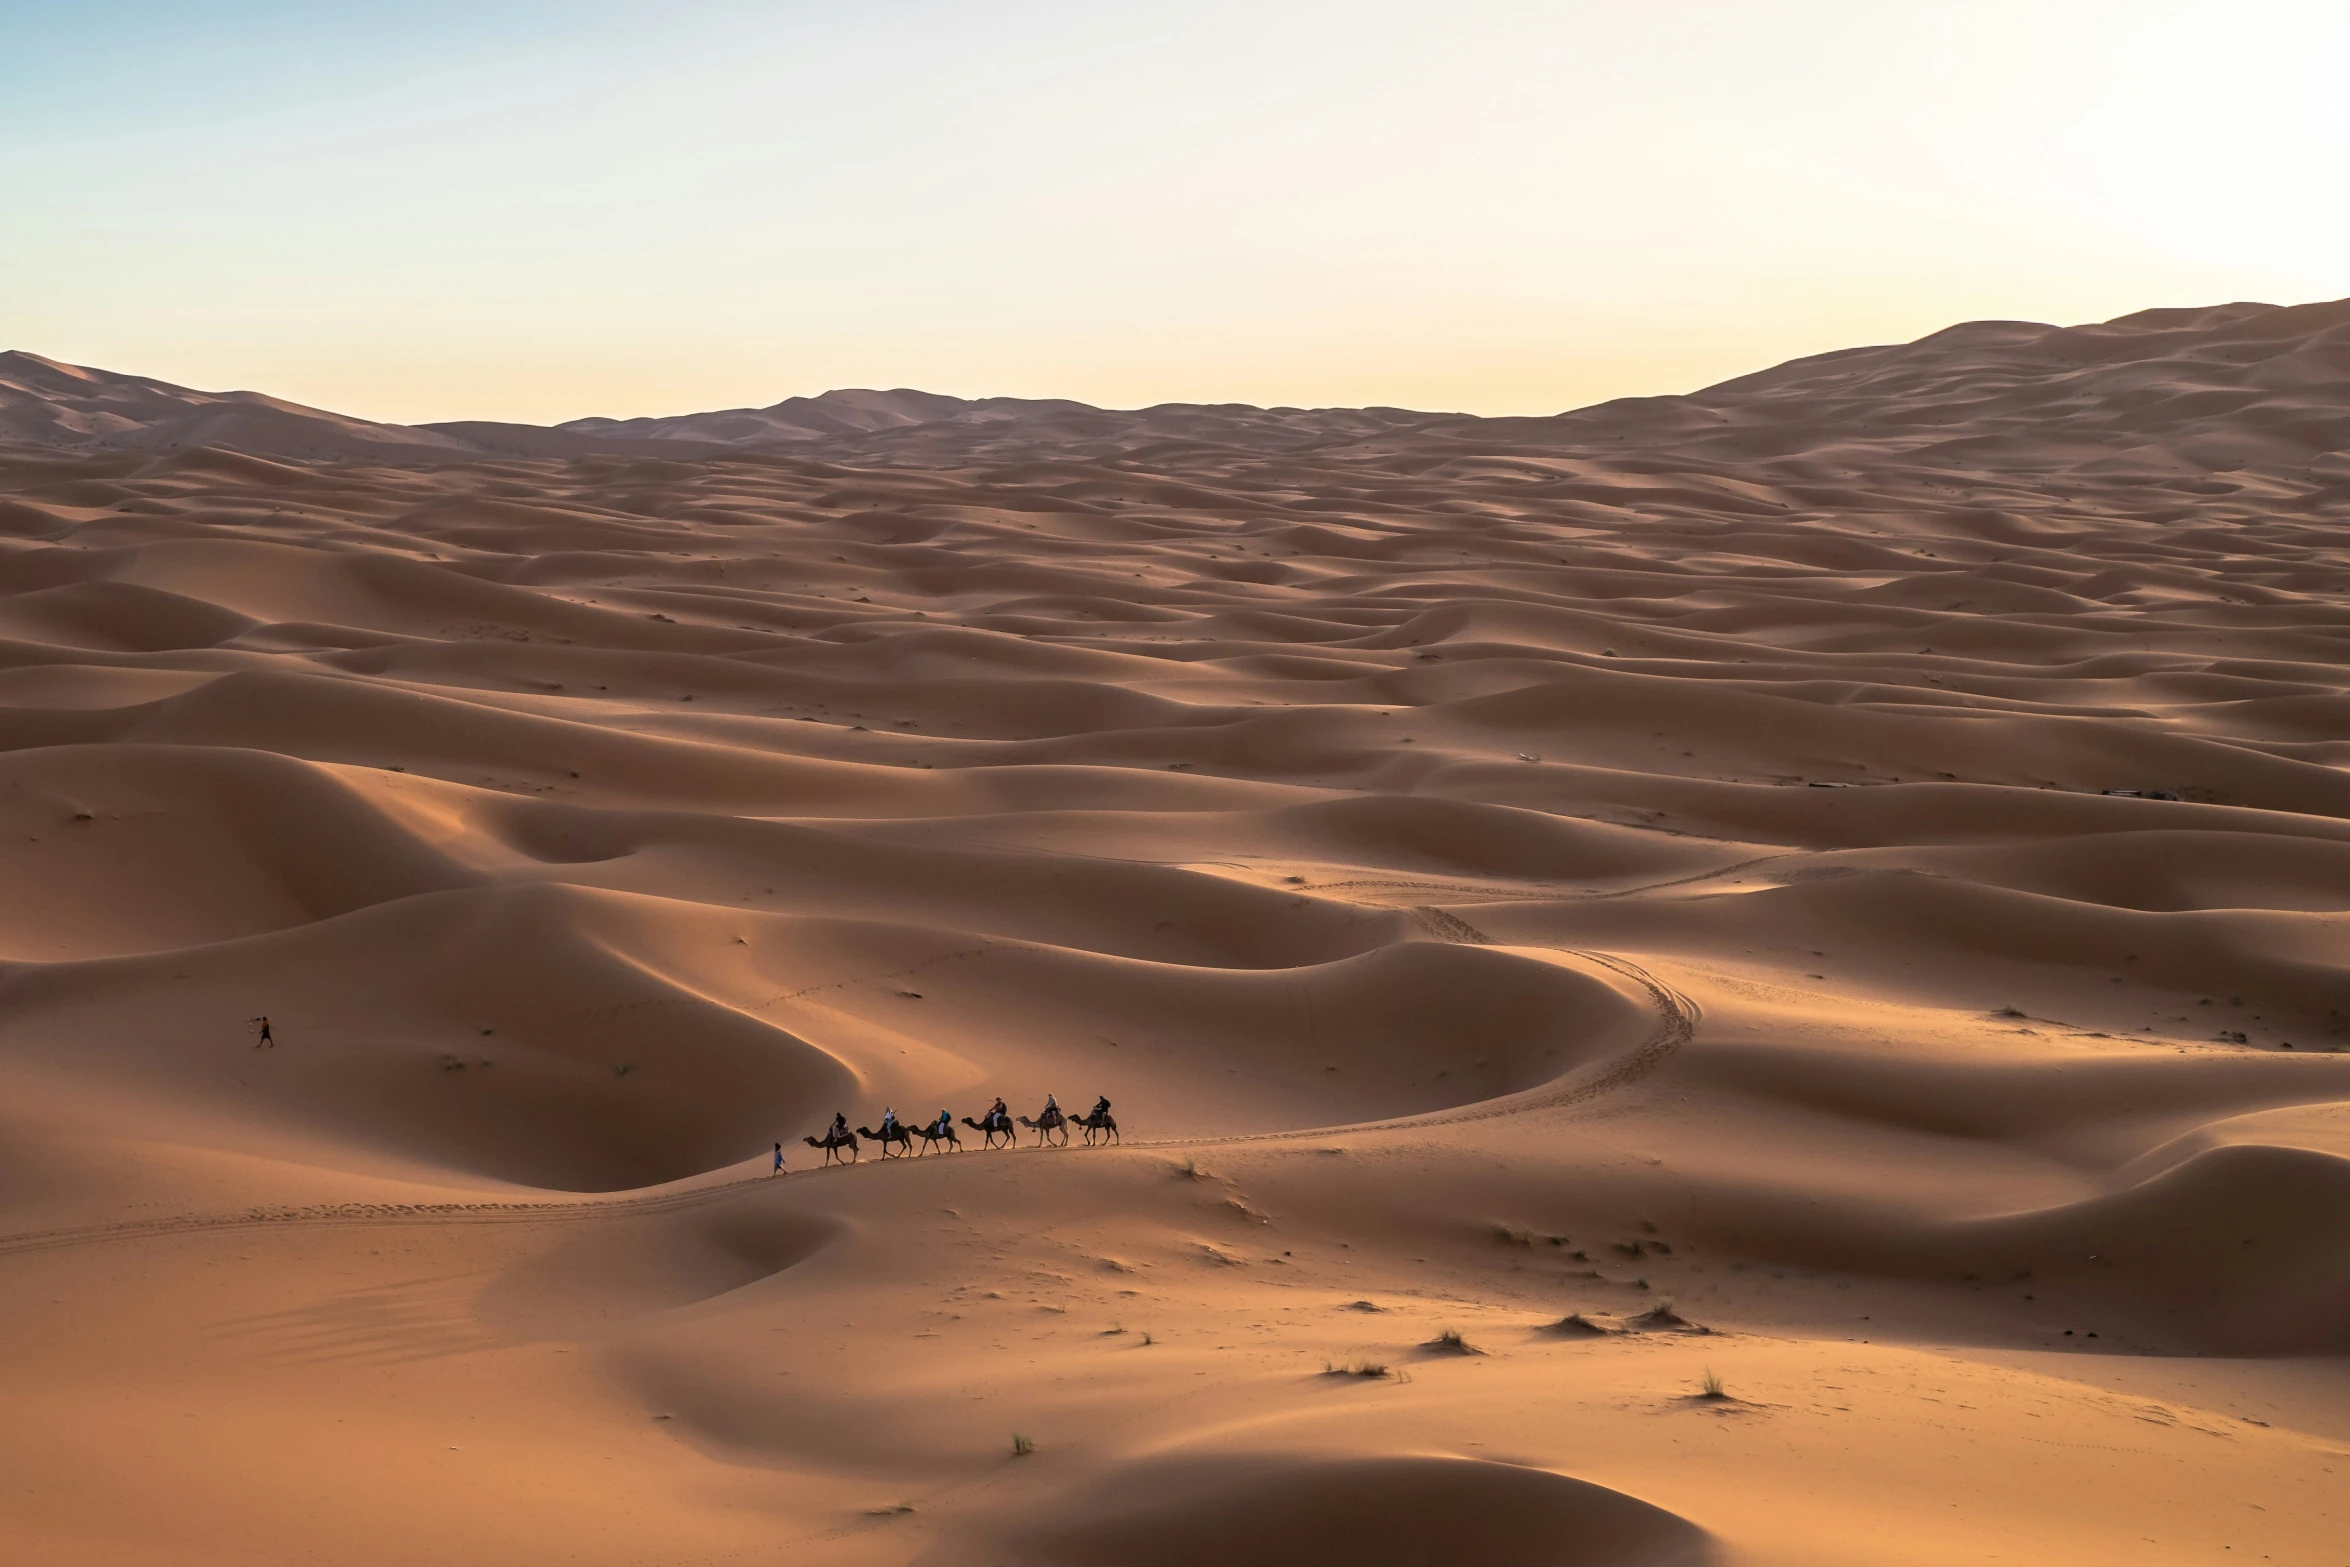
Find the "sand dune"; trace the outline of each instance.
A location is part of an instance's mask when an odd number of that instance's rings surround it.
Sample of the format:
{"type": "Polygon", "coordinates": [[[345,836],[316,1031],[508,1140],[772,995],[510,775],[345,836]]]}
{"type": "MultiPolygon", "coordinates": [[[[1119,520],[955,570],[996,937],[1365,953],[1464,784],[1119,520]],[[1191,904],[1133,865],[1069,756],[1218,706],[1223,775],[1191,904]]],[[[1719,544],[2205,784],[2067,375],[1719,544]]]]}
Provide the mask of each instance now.
{"type": "Polygon", "coordinates": [[[676,419],[404,428],[9,355],[0,369],[0,995],[0,1372],[10,1390],[0,1560],[31,1562],[1056,1562],[1752,1564],[2338,1562],[2350,1451],[2350,690],[2350,304],[2150,312],[2087,328],[1989,322],[1547,419],[843,393],[676,419]],[[832,1117],[974,1115],[999,1092],[1020,1112],[1114,1099],[1119,1145],[882,1159],[828,1171],[800,1140],[832,1117]]]}

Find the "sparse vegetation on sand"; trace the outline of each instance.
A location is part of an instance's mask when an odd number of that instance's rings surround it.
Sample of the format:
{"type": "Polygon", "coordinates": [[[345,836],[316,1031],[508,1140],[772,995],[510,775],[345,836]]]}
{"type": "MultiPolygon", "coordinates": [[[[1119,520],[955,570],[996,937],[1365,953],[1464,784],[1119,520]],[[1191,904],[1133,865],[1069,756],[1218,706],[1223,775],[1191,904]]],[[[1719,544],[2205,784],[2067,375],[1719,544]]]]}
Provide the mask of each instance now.
{"type": "Polygon", "coordinates": [[[1324,1376],[1349,1377],[1372,1379],[1388,1378],[1392,1373],[1388,1364],[1360,1360],[1348,1363],[1341,1363],[1325,1360],[1323,1371],[1324,1376]]]}
{"type": "Polygon", "coordinates": [[[1628,1326],[1640,1331],[1665,1331],[1705,1335],[1713,1331],[1678,1314],[1673,1299],[1666,1297],[1659,1299],[1647,1310],[1629,1319],[1628,1326]]]}

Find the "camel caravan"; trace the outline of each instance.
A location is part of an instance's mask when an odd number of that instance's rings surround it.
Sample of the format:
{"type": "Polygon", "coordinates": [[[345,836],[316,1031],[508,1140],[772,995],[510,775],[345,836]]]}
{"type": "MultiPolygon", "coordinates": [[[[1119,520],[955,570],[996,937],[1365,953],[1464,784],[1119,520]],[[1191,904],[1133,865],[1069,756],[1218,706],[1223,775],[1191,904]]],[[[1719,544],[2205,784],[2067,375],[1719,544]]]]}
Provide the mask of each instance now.
{"type": "MultiPolygon", "coordinates": [[[[825,1164],[855,1162],[862,1142],[879,1143],[884,1158],[964,1149],[951,1112],[944,1109],[929,1123],[911,1125],[898,1120],[893,1109],[885,1109],[879,1129],[849,1125],[845,1112],[838,1112],[824,1135],[803,1137],[808,1146],[823,1151],[825,1164]]],[[[1120,1142],[1118,1124],[1110,1112],[1110,1099],[1102,1095],[1091,1112],[1073,1117],[1058,1105],[1056,1096],[1049,1095],[1036,1118],[1011,1115],[1000,1096],[980,1120],[963,1116],[961,1124],[980,1134],[983,1149],[1016,1145],[1020,1127],[1033,1132],[1036,1146],[1068,1146],[1071,1126],[1081,1131],[1086,1147],[1120,1142]]],[[[781,1144],[776,1145],[775,1171],[783,1170],[781,1144]]]]}

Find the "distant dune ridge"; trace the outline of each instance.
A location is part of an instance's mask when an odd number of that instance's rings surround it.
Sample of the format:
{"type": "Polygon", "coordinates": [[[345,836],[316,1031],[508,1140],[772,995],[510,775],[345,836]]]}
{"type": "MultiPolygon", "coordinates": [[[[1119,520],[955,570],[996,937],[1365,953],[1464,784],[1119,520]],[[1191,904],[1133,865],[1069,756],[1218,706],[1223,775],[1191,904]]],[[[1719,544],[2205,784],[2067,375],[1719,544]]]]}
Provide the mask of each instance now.
{"type": "Polygon", "coordinates": [[[680,418],[399,427],[12,354],[0,356],[0,1429],[0,1565],[791,1562],[976,1567],[1006,1561],[1414,1567],[1471,1558],[1596,1567],[2335,1561],[2350,1412],[2350,303],[2151,311],[2086,328],[1993,322],[1797,361],[1698,392],[1528,418],[839,392],[680,418]],[[1113,1099],[1118,1146],[955,1153],[821,1170],[801,1138],[830,1122],[1036,1110],[1113,1099]]]}
{"type": "Polygon", "coordinates": [[[603,450],[833,448],[875,461],[949,461],[1044,445],[1099,456],[1168,441],[1298,451],[1394,439],[1511,448],[1664,440],[1736,463],[1862,452],[1938,467],[2145,465],[2154,474],[2340,451],[2350,425],[2350,300],[2289,307],[2242,303],[2192,310],[2149,310],[2088,327],[1988,320],[1949,328],[1912,343],[1818,354],[1681,397],[1629,398],[1547,418],[1487,418],[1396,409],[1264,409],[1235,404],[1169,404],[1121,413],[1063,399],[959,398],[911,390],[837,390],[768,406],[655,418],[581,418],[550,427],[475,421],[396,426],[357,420],[247,392],[205,393],[15,352],[0,354],[0,440],[87,450],[168,450],[206,444],[268,456],[326,459],[432,454],[576,456],[603,450]]]}

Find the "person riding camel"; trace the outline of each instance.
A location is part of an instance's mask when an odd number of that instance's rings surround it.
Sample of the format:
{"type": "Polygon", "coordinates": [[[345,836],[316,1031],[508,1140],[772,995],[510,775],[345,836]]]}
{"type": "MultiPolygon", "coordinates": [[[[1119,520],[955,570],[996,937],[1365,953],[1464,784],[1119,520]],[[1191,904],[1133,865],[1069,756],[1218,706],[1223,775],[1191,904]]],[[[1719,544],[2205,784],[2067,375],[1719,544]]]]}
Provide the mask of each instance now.
{"type": "Polygon", "coordinates": [[[1096,1105],[1091,1113],[1091,1118],[1098,1119],[1109,1114],[1111,1107],[1111,1102],[1105,1094],[1098,1097],[1096,1105]]]}
{"type": "Polygon", "coordinates": [[[990,1119],[1001,1118],[1008,1119],[1009,1115],[1008,1107],[1005,1100],[1001,1096],[997,1096],[994,1101],[989,1114],[990,1119]]]}
{"type": "Polygon", "coordinates": [[[1055,1095],[1048,1093],[1046,1105],[1040,1119],[1049,1120],[1054,1117],[1062,1114],[1055,1095]]]}
{"type": "Polygon", "coordinates": [[[850,1130],[845,1112],[837,1111],[829,1135],[837,1140],[850,1137],[850,1130]]]}
{"type": "Polygon", "coordinates": [[[952,1115],[948,1110],[941,1108],[930,1130],[930,1135],[934,1138],[951,1137],[952,1115]]]}
{"type": "Polygon", "coordinates": [[[881,1132],[885,1139],[897,1130],[897,1119],[893,1108],[886,1107],[881,1122],[881,1132]]]}

